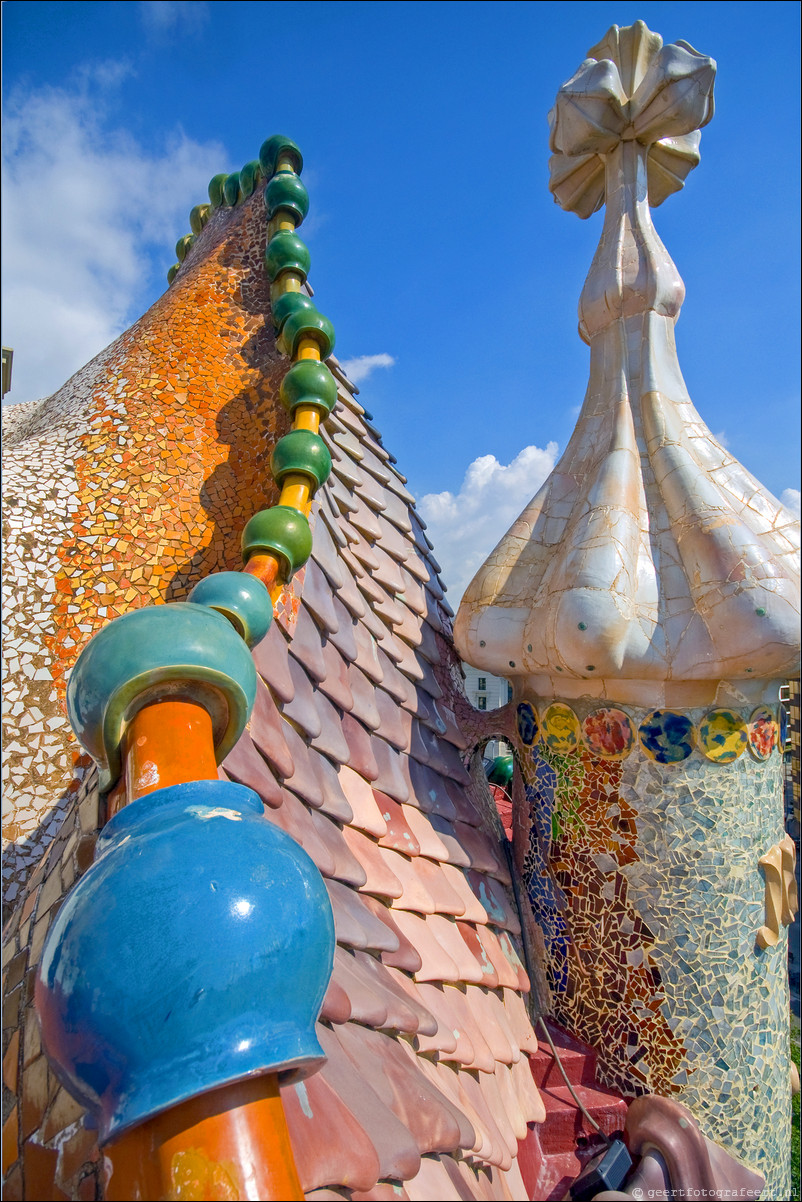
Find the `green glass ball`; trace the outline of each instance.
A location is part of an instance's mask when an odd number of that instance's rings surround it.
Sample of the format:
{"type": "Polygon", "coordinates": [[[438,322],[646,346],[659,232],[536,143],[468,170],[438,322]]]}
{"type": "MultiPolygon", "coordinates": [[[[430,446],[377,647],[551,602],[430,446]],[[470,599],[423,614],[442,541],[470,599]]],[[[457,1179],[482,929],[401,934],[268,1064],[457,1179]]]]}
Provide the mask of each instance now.
{"type": "Polygon", "coordinates": [[[285,478],[291,474],[301,474],[309,480],[313,491],[322,485],[329,477],[332,465],[330,453],[320,436],[307,430],[299,429],[290,432],[279,440],[273,450],[270,460],[270,467],[276,482],[281,486],[285,478]]]}
{"type": "Polygon", "coordinates": [[[296,218],[296,224],[300,224],[308,213],[309,203],[308,193],[299,175],[284,172],[273,176],[268,183],[265,193],[265,201],[268,217],[272,219],[279,210],[291,213],[296,218]]]}
{"type": "Polygon", "coordinates": [[[314,303],[311,298],[304,293],[285,292],[272,304],[272,311],[273,321],[278,331],[281,331],[287,319],[298,310],[310,311],[315,309],[314,303]]]}
{"type": "Polygon", "coordinates": [[[281,135],[273,135],[264,142],[260,150],[259,159],[266,178],[270,179],[275,173],[278,162],[283,157],[289,158],[293,163],[293,167],[296,173],[300,175],[303,168],[303,157],[299,148],[293,141],[281,135]]]}
{"type": "Polygon", "coordinates": [[[312,549],[312,536],[306,516],[291,507],[278,505],[269,509],[263,510],[254,515],[247,524],[242,536],[242,549],[245,562],[254,554],[274,554],[282,565],[287,581],[307,561],[312,549]]]}
{"type": "Polygon", "coordinates": [[[316,310],[311,311],[300,309],[288,317],[282,331],[282,340],[289,356],[294,358],[301,338],[313,338],[320,348],[321,359],[327,359],[332,352],[335,344],[334,328],[330,320],[316,310]]]}
{"type": "Polygon", "coordinates": [[[237,204],[240,194],[240,179],[239,172],[234,172],[227,176],[224,186],[224,200],[226,205],[233,206],[237,204]]]}
{"type": "Polygon", "coordinates": [[[337,402],[337,384],[329,369],[324,363],[313,360],[302,360],[292,366],[283,379],[280,390],[280,399],[285,408],[291,413],[300,405],[315,405],[320,411],[323,418],[329,415],[337,402]]]}
{"type": "Polygon", "coordinates": [[[252,160],[243,167],[239,173],[239,185],[241,197],[244,199],[250,197],[253,193],[256,187],[263,177],[261,165],[258,160],[252,160]]]}
{"type": "Polygon", "coordinates": [[[305,280],[311,264],[310,254],[304,242],[295,234],[289,231],[279,231],[270,240],[265,253],[265,265],[270,280],[274,281],[282,271],[291,270],[298,273],[305,280]]]}
{"type": "Polygon", "coordinates": [[[212,208],[215,209],[219,208],[225,203],[224,198],[224,187],[228,176],[225,172],[214,176],[210,181],[208,187],[208,192],[212,208]]]}
{"type": "Polygon", "coordinates": [[[242,572],[220,572],[207,576],[196,585],[187,598],[188,602],[206,606],[220,613],[230,621],[249,647],[255,646],[266,634],[272,621],[273,611],[270,595],[264,583],[256,577],[242,572]]]}

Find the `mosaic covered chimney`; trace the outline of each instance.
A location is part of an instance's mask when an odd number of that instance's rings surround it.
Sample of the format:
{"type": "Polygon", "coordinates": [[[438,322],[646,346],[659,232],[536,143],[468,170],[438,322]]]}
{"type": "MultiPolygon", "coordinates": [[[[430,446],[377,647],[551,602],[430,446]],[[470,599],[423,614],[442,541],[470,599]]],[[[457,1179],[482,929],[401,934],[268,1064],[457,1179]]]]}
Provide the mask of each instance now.
{"type": "Polygon", "coordinates": [[[700,129],[712,118],[715,63],[683,42],[666,46],[641,23],[610,30],[560,90],[550,116],[550,187],[558,204],[584,218],[605,206],[603,233],[579,302],[580,334],[590,347],[590,381],[575,432],[550,477],[485,562],[465,594],[454,628],[458,649],[467,662],[514,681],[517,762],[515,856],[546,937],[554,1014],[599,1050],[607,1080],[627,1092],[674,1095],[693,1110],[705,1132],[768,1176],[767,1197],[787,1195],[790,1107],[786,923],[791,913],[792,846],[783,831],[780,682],[795,672],[799,654],[798,523],[713,437],[691,403],[678,365],[674,334],[685,288],[652,223],[650,210],[679,189],[699,159],[700,129]]]}

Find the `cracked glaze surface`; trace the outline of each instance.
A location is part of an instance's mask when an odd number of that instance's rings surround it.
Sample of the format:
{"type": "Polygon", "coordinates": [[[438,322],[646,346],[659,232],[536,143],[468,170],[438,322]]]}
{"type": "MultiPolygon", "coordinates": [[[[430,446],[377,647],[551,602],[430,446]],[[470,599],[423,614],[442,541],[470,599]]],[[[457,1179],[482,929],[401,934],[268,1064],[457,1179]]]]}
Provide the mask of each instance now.
{"type": "MultiPolygon", "coordinates": [[[[454,627],[457,646],[471,664],[508,677],[525,677],[527,690],[543,696],[598,696],[647,704],[704,704],[715,696],[707,681],[782,677],[795,671],[799,642],[799,524],[714,438],[690,401],[679,367],[673,335],[685,288],[651,221],[650,207],[678,188],[698,159],[699,127],[711,118],[714,62],[681,43],[667,47],[639,23],[628,30],[613,29],[560,91],[552,115],[551,187],[559,204],[584,216],[607,203],[601,240],[579,301],[580,333],[591,349],[590,379],[582,411],[561,461],[468,586],[454,627]]],[[[756,702],[764,698],[758,686],[749,692],[756,702]]]]}

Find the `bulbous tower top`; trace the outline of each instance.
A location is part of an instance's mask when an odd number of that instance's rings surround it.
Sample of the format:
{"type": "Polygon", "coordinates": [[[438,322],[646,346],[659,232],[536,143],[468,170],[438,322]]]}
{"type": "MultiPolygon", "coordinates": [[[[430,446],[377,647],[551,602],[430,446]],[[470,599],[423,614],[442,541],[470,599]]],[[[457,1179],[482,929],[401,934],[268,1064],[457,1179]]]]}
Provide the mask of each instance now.
{"type": "Polygon", "coordinates": [[[682,280],[653,226],[650,209],[678,190],[699,159],[700,128],[712,118],[715,63],[682,41],[667,46],[640,21],[627,29],[613,26],[558,93],[550,120],[550,187],[558,204],[584,218],[605,205],[603,231],[579,303],[580,335],[591,347],[590,379],[583,407],[565,453],[546,482],[485,562],[465,593],[454,628],[458,649],[468,662],[503,676],[524,678],[527,690],[543,696],[597,696],[646,704],[707,702],[721,680],[738,681],[740,690],[756,697],[767,682],[795,671],[799,649],[799,524],[714,438],[691,403],[678,364],[673,331],[685,293],[682,280]]]}

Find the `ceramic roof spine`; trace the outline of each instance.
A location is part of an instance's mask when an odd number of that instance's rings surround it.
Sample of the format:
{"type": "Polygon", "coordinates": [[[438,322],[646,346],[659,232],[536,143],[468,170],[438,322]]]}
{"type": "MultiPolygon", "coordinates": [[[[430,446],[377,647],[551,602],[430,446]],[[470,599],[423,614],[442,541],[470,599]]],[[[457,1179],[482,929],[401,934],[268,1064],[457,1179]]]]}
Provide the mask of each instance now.
{"type": "Polygon", "coordinates": [[[255,515],[246,526],[242,541],[245,571],[267,584],[275,600],[286,582],[310,558],[311,542],[308,519],[313,496],[331,473],[331,456],[319,433],[321,419],[329,416],[336,399],[336,384],[323,362],[334,349],[334,328],[302,291],[309,265],[309,252],[295,231],[308,212],[308,196],[299,176],[303,161],[298,147],[278,134],[265,142],[259,156],[267,182],[265,204],[269,224],[265,267],[271,282],[272,314],[280,345],[294,362],[281,385],[281,400],[292,416],[293,429],[272,448],[270,467],[281,490],[278,505],[255,515]]]}
{"type": "Polygon", "coordinates": [[[70,684],[71,715],[84,741],[103,762],[115,764],[107,741],[112,733],[119,766],[120,718],[140,704],[123,739],[136,749],[135,767],[126,762],[129,805],[108,823],[98,844],[98,857],[68,897],[46,939],[35,993],[44,1048],[65,1087],[95,1114],[118,1182],[110,1196],[163,1195],[186,1149],[175,1132],[206,1122],[205,1144],[213,1158],[236,1150],[235,1129],[258,1133],[252,1156],[232,1155],[226,1169],[237,1191],[256,1173],[262,1197],[302,1197],[277,1087],[277,1071],[316,1067],[322,1056],[313,1028],[330,976],[334,943],[331,908],[319,874],[294,840],[263,820],[261,799],[248,789],[217,780],[192,781],[206,758],[215,770],[213,712],[195,716],[209,698],[209,680],[228,679],[246,691],[241,723],[249,716],[255,681],[252,659],[236,661],[237,635],[224,619],[198,605],[175,605],[137,611],[117,620],[94,637],[76,665],[70,684]],[[159,979],[159,998],[167,1016],[157,1025],[167,1041],[161,1051],[152,1031],[152,978],[139,973],[148,964],[159,979]],[[226,664],[228,676],[205,665],[202,649],[212,643],[226,664]],[[216,988],[220,948],[226,948],[229,987],[222,995],[216,988]],[[231,1089],[231,1083],[256,1072],[264,1079],[261,1088],[231,1089]],[[242,1002],[254,989],[262,1000],[258,1018],[242,1002]],[[120,992],[120,972],[127,963],[138,978],[120,992]],[[169,1142],[171,1159],[164,1178],[155,1171],[169,1142]],[[268,980],[282,983],[271,1006],[264,991],[268,980]],[[211,1109],[196,1097],[211,1090],[217,1094],[211,1109]],[[154,840],[159,853],[139,879],[154,840]],[[260,986],[253,973],[263,963],[268,975],[260,986]],[[158,1115],[167,1107],[172,1115],[167,1129],[158,1115]],[[177,710],[178,730],[164,716],[177,710]],[[199,954],[202,947],[215,949],[210,961],[199,954]],[[183,966],[177,950],[184,948],[191,959],[183,966]],[[281,966],[291,948],[292,972],[281,966]],[[119,996],[125,997],[127,1014],[120,1016],[119,996]],[[197,1062],[193,1075],[186,1074],[187,1060],[197,1062]],[[191,632],[204,613],[194,645],[191,632]],[[179,865],[193,863],[189,879],[179,865]],[[201,662],[191,673],[192,651],[201,662]],[[214,617],[211,639],[204,624],[214,617]],[[123,1079],[111,1066],[126,1066],[123,1079]]]}
{"type": "Polygon", "coordinates": [[[512,737],[522,778],[514,831],[516,858],[546,940],[554,1013],[574,1033],[599,1049],[602,1080],[626,1091],[672,1093],[691,1108],[703,1132],[767,1175],[768,1192],[782,1196],[789,1190],[786,1127],[789,1105],[787,974],[780,859],[783,823],[780,681],[799,664],[799,524],[716,442],[692,406],[679,367],[673,335],[685,288],[654,227],[650,210],[679,189],[699,160],[700,129],[712,118],[715,63],[683,42],[667,46],[640,21],[627,29],[614,26],[559,91],[550,119],[550,186],[558,204],[584,218],[605,205],[602,236],[579,301],[580,334],[590,347],[590,382],[574,433],[558,465],[468,587],[455,624],[455,640],[465,660],[514,679],[518,726],[512,737]]]}
{"type": "MultiPolygon", "coordinates": [[[[247,558],[258,549],[258,562],[243,573],[217,573],[200,580],[186,602],[140,609],[117,618],[92,638],[77,661],[68,687],[68,712],[74,731],[103,769],[106,790],[124,773],[128,806],[111,820],[103,834],[101,854],[71,893],[45,943],[36,992],[45,1050],[68,1089],[96,1115],[116,1173],[116,1190],[169,1192],[175,1157],[165,1179],[145,1180],[167,1137],[157,1116],[167,1106],[178,1129],[198,1110],[197,1094],[223,1090],[222,1118],[209,1119],[208,1148],[229,1148],[233,1110],[240,1128],[254,1128],[271,1118],[255,1157],[233,1156],[234,1189],[256,1172],[264,1197],[302,1196],[276,1083],[278,1070],[314,1069],[322,1056],[313,1028],[330,977],[334,942],[332,909],[316,867],[291,837],[262,819],[262,799],[244,786],[217,779],[217,764],[237,742],[254,706],[257,679],[249,649],[264,638],[274,616],[266,580],[277,594],[311,550],[307,516],[312,496],[331,470],[330,454],[316,431],[331,390],[323,377],[318,397],[306,393],[292,403],[294,429],[275,446],[270,463],[281,490],[278,506],[253,518],[242,539],[247,558]],[[193,973],[171,958],[175,977],[160,972],[160,993],[177,1022],[163,1063],[148,1031],[149,977],[144,997],[126,989],[129,1012],[120,1024],[112,978],[120,963],[109,953],[121,940],[130,944],[129,964],[155,964],[157,946],[190,948],[193,973]],[[227,990],[219,1013],[194,1003],[213,990],[216,970],[197,953],[215,929],[214,946],[226,946],[232,960],[225,977],[241,980],[241,990],[227,990]],[[159,868],[148,877],[151,922],[135,912],[144,889],[136,877],[140,842],[160,841],[159,868]],[[212,879],[212,896],[200,930],[196,924],[207,894],[175,870],[193,840],[199,841],[195,868],[212,879]],[[253,990],[265,994],[252,975],[257,964],[267,964],[271,980],[283,982],[271,1010],[265,995],[257,1023],[242,999],[253,990]],[[233,1081],[256,1073],[265,1078],[261,1091],[241,1097],[224,1092],[233,1081]],[[289,974],[279,965],[283,953],[271,930],[279,931],[300,956],[289,974]],[[244,871],[242,839],[261,865],[271,864],[270,878],[244,871]],[[206,1060],[201,1070],[188,1078],[183,1066],[201,1048],[206,1060]],[[187,1013],[184,995],[194,971],[198,989],[187,1013]],[[126,1082],[117,1081],[110,1064],[126,1064],[126,1082]],[[152,1062],[139,1063],[134,1047],[148,1048],[152,1062]],[[225,824],[216,837],[211,827],[221,818],[225,824]]],[[[272,161],[279,186],[265,191],[272,234],[265,259],[280,294],[289,296],[306,248],[281,236],[306,212],[305,192],[293,169],[301,160],[293,144],[277,137],[264,144],[262,157],[272,161]]],[[[320,359],[334,344],[330,324],[311,309],[284,307],[282,336],[297,365],[320,375],[320,359]]],[[[229,177],[223,193],[230,204],[236,199],[229,177]]]]}
{"type": "MultiPolygon", "coordinates": [[[[437,572],[408,493],[335,360],[294,362],[277,350],[264,257],[268,222],[264,179],[251,196],[231,206],[235,187],[224,178],[213,191],[218,208],[188,251],[173,284],[119,345],[88,368],[45,405],[39,426],[77,405],[80,432],[100,420],[103,438],[90,435],[76,466],[87,478],[79,491],[81,532],[104,541],[103,602],[96,601],[96,563],[70,558],[78,542],[60,530],[67,580],[59,578],[54,618],[67,643],[78,625],[96,630],[107,614],[184,595],[200,579],[193,609],[239,638],[257,631],[245,599],[220,588],[214,571],[237,566],[236,542],[248,515],[281,499],[266,469],[268,452],[306,398],[315,398],[333,474],[319,487],[309,516],[316,532],[311,557],[276,599],[274,620],[251,651],[259,679],[250,722],[218,772],[259,795],[268,821],[301,844],[327,882],[340,947],[318,1026],[318,1040],[333,1058],[304,1082],[282,1084],[282,1098],[302,1186],[310,1196],[406,1197],[405,1179],[420,1193],[431,1179],[454,1180],[464,1196],[506,1198],[510,1194],[496,1166],[514,1155],[514,1131],[544,1116],[521,1045],[533,1050],[521,991],[528,987],[508,931],[510,915],[499,894],[505,876],[457,754],[466,744],[455,723],[460,679],[437,572]],[[450,1058],[440,1079],[424,1087],[430,1043],[450,1058]],[[129,501],[121,529],[95,510],[117,511],[101,484],[129,501]],[[479,1136],[467,1114],[500,1108],[496,1125],[479,1136]],[[440,1020],[425,1004],[413,974],[428,975],[440,1020]],[[531,1085],[523,1106],[508,1105],[514,1075],[531,1085]],[[473,1105],[458,1077],[484,1075],[473,1105]],[[105,462],[106,422],[116,426],[105,462]],[[422,941],[420,955],[403,928],[422,941]]],[[[20,1102],[6,1129],[18,1121],[17,1161],[9,1147],[10,1193],[23,1177],[22,1195],[50,1197],[51,1185],[35,1186],[44,1176],[72,1197],[85,1170],[100,1170],[93,1132],[35,1049],[30,1062],[19,1056],[20,1102]]],[[[11,930],[12,982],[35,963],[75,873],[66,831],[36,874],[11,930]]],[[[210,1164],[181,1162],[202,1169],[213,1196],[235,1192],[210,1164]]],[[[194,707],[207,720],[206,763],[215,772],[213,743],[226,724],[194,707]]],[[[296,236],[278,241],[288,259],[306,271],[307,257],[296,236]]],[[[207,825],[246,834],[250,822],[216,814],[207,825]]],[[[296,179],[281,194],[297,215],[305,206],[296,179]]],[[[25,987],[18,985],[8,1005],[28,1014],[25,987]]],[[[133,775],[144,777],[150,746],[144,743],[133,775]]],[[[25,445],[28,466],[41,447],[25,445]]],[[[253,991],[246,991],[243,1014],[253,1005],[253,991]]],[[[243,588],[254,575],[233,573],[243,588]]],[[[274,293],[280,322],[283,294],[274,293]]]]}

